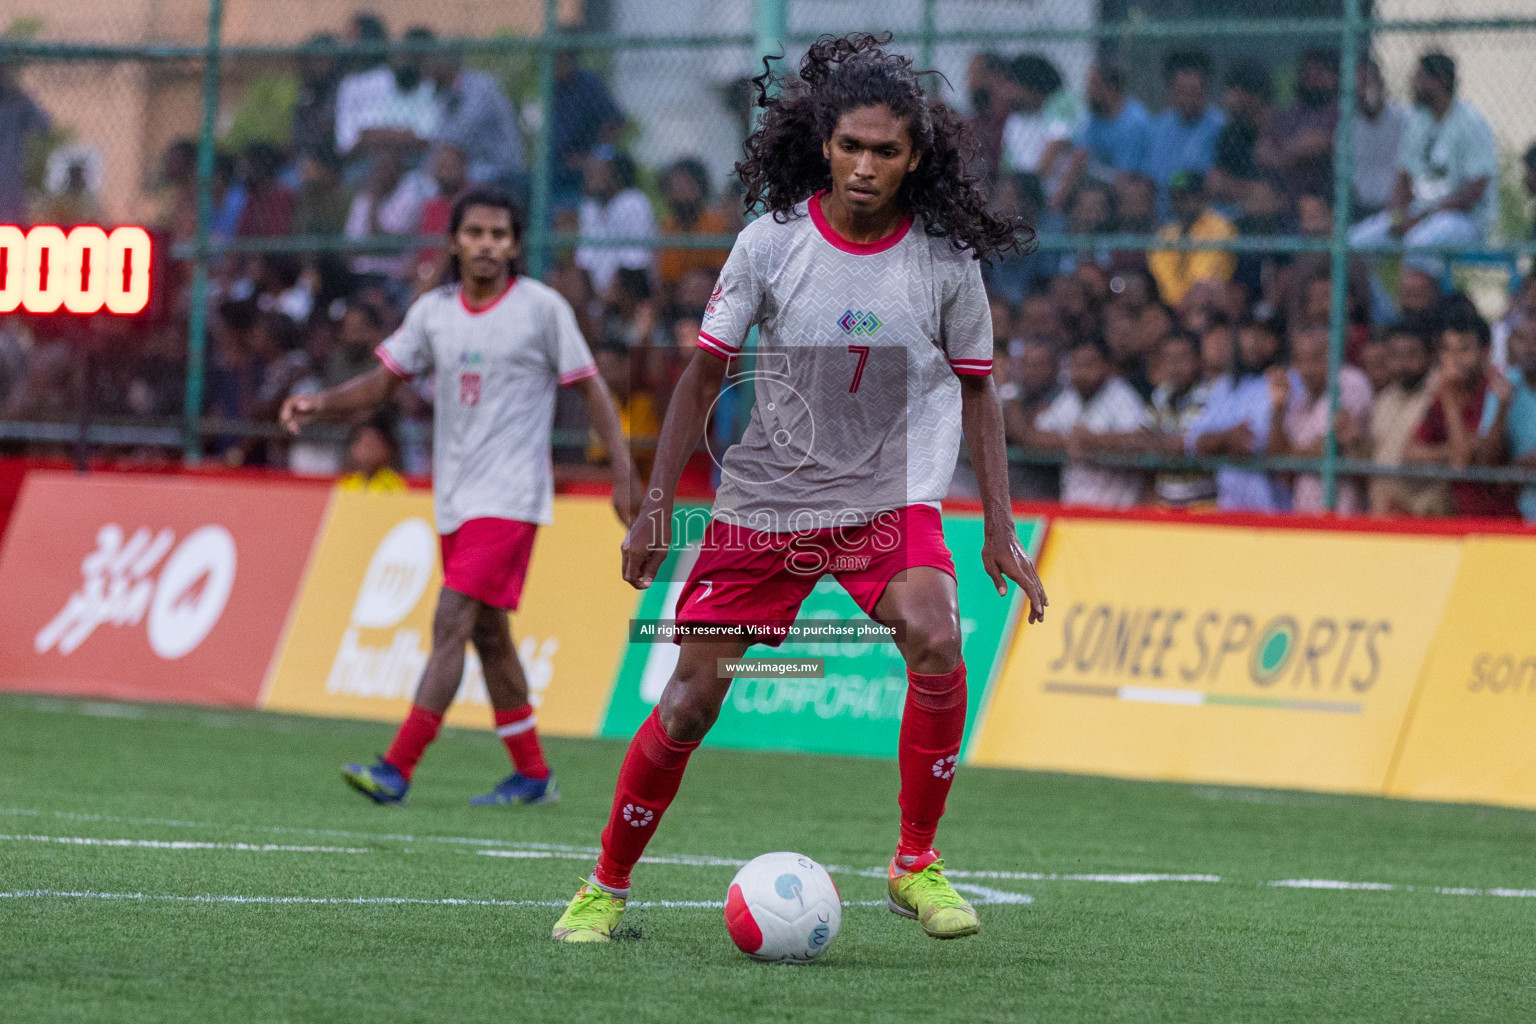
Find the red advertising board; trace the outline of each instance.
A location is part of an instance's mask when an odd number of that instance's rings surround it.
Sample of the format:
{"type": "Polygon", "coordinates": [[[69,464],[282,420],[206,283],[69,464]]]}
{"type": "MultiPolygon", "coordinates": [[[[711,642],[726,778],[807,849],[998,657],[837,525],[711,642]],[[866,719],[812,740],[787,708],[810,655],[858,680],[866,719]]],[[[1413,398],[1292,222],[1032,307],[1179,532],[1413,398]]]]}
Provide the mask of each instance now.
{"type": "Polygon", "coordinates": [[[122,699],[255,706],[329,500],[329,489],[307,485],[92,476],[33,472],[27,478],[0,551],[0,689],[122,699]]]}

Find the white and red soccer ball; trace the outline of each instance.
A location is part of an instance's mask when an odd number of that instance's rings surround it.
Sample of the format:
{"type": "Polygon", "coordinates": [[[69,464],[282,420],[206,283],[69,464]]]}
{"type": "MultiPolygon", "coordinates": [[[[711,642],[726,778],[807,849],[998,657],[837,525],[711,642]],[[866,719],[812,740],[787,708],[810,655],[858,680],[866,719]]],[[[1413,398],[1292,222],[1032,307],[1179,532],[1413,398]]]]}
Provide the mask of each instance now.
{"type": "Polygon", "coordinates": [[[807,856],[791,852],[766,853],[745,864],[733,878],[726,896],[725,918],[729,934],[737,946],[753,960],[772,963],[809,963],[824,955],[839,931],[842,905],[838,891],[827,870],[807,856]]]}

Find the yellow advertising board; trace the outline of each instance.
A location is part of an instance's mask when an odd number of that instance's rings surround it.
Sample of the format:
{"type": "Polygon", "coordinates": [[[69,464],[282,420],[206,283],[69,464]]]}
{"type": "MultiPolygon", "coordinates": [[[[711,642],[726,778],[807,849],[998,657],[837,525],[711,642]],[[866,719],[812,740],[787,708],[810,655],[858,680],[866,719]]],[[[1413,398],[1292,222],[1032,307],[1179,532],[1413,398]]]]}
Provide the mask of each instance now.
{"type": "Polygon", "coordinates": [[[1052,603],[1045,624],[1020,629],[972,752],[972,763],[1142,778],[1381,793],[1412,694],[1457,572],[1460,540],[1309,531],[1069,520],[1053,522],[1041,573],[1052,603]]]}
{"type": "MultiPolygon", "coordinates": [[[[405,716],[430,649],[432,617],[442,579],[430,494],[376,494],[337,491],[333,499],[285,637],[264,690],[263,708],[350,718],[397,720],[405,716]]],[[[573,497],[556,499],[555,524],[539,529],[519,612],[512,615],[513,632],[543,732],[555,735],[594,736],[627,638],[636,593],[620,579],[618,550],[624,531],[605,500],[573,497]]],[[[471,646],[459,695],[445,720],[448,725],[490,729],[491,713],[479,662],[471,646]]]]}
{"type": "Polygon", "coordinates": [[[1470,537],[1464,542],[1461,569],[1406,724],[1402,751],[1388,781],[1389,795],[1426,799],[1479,802],[1536,807],[1536,540],[1524,538],[1470,537]]]}

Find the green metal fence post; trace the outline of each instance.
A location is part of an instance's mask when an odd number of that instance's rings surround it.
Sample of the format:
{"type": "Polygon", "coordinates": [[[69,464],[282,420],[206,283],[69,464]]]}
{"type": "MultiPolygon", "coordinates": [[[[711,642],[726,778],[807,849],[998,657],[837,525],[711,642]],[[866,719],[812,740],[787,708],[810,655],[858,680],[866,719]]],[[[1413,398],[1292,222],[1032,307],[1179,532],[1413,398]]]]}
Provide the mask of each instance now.
{"type": "Polygon", "coordinates": [[[538,93],[541,113],[534,141],[534,159],[530,192],[529,228],[527,234],[527,260],[530,272],[535,279],[542,278],[550,258],[549,244],[551,208],[552,164],[554,157],[551,147],[555,78],[555,42],[553,37],[558,31],[558,0],[545,0],[542,29],[538,49],[538,93]]]}
{"type": "MultiPolygon", "coordinates": [[[[925,71],[934,68],[937,0],[923,0],[922,15],[922,40],[920,50],[920,68],[925,71]]],[[[939,87],[937,76],[929,76],[926,81],[929,90],[936,93],[939,87]]]]}
{"type": "Polygon", "coordinates": [[[1334,219],[1331,243],[1331,289],[1328,364],[1328,419],[1323,454],[1322,476],[1324,504],[1331,511],[1336,508],[1338,493],[1338,440],[1335,428],[1340,398],[1340,376],[1345,347],[1348,309],[1348,233],[1351,225],[1354,160],[1353,144],[1357,105],[1356,77],[1362,28],[1361,0],[1344,0],[1345,18],[1341,36],[1339,106],[1340,115],[1336,137],[1334,168],[1334,219]]]}
{"type": "Polygon", "coordinates": [[[784,41],[788,34],[788,0],[756,0],[754,22],[755,46],[759,57],[774,55],[783,52],[784,41]]]}
{"type": "Polygon", "coordinates": [[[220,67],[220,47],[223,0],[209,0],[207,45],[204,65],[202,122],[199,134],[196,177],[197,217],[189,330],[183,435],[184,461],[194,465],[201,460],[200,424],[204,387],[204,371],[207,342],[207,310],[209,275],[209,239],[212,217],[212,190],[220,67]]]}

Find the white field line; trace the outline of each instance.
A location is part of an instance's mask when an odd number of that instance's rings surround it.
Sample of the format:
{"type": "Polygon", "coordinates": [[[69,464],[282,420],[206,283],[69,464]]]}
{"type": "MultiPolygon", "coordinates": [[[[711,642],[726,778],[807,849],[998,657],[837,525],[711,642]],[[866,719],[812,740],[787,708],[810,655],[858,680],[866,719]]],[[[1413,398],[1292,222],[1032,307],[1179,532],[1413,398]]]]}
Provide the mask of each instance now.
{"type": "Polygon", "coordinates": [[[43,842],[83,846],[148,848],[174,850],[218,850],[225,851],[364,854],[374,852],[366,848],[353,848],[307,845],[254,844],[166,840],[120,839],[85,837],[0,834],[0,841],[20,841],[43,842]]]}
{"type": "MultiPolygon", "coordinates": [[[[36,889],[0,892],[0,899],[52,898],[233,904],[310,905],[409,905],[432,906],[529,907],[566,907],[566,901],[544,900],[495,900],[458,898],[344,897],[253,896],[208,894],[186,895],[36,889]]],[[[628,902],[630,909],[642,908],[723,909],[724,901],[691,901],[658,900],[628,902]]],[[[845,901],[844,907],[886,907],[886,901],[845,901]]],[[[1010,897],[999,902],[1030,902],[1031,898],[1013,894],[1001,894],[1010,897]]]]}
{"type": "MultiPolygon", "coordinates": [[[[442,836],[257,825],[225,825],[169,819],[140,818],[23,808],[0,808],[0,815],[56,818],[62,820],[248,831],[410,843],[428,842],[493,848],[474,851],[480,855],[518,859],[587,860],[596,857],[599,847],[512,841],[475,837],[442,836]]],[[[1240,884],[1219,875],[1203,873],[1056,873],[976,870],[945,870],[952,880],[997,880],[1124,884],[1170,883],[1183,884],[1240,884]]],[[[1499,887],[1419,886],[1402,884],[1320,879],[1283,879],[1258,883],[1262,887],[1343,891],[1378,891],[1431,892],[1442,895],[1536,898],[1536,889],[1499,887]]],[[[218,849],[271,851],[371,853],[358,848],[289,846],[145,840],[103,840],[39,836],[25,838],[82,845],[133,846],[173,849],[218,849]]],[[[676,854],[643,856],[640,863],[689,867],[740,867],[746,860],[704,855],[676,854]]],[[[828,873],[873,878],[885,878],[885,866],[860,869],[828,863],[828,873]]]]}

